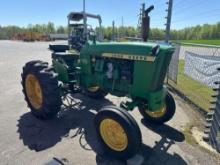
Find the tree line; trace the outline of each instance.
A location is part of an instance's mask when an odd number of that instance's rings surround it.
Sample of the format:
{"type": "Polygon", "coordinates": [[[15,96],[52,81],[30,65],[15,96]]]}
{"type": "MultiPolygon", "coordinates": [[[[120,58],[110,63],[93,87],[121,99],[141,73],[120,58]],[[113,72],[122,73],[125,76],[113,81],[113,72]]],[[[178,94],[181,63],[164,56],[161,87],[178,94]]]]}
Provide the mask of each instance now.
{"type": "MultiPolygon", "coordinates": [[[[209,24],[199,25],[178,30],[171,30],[171,40],[197,40],[208,39],[206,40],[220,39],[220,22],[219,22],[215,24],[209,24]]],[[[139,32],[138,28],[130,27],[120,27],[115,29],[115,35],[120,38],[122,36],[129,37],[133,37],[138,36],[139,32]]],[[[150,33],[150,39],[153,40],[164,40],[165,36],[165,34],[164,29],[155,28],[151,28],[150,33]]],[[[109,39],[111,39],[112,35],[112,27],[106,27],[108,28],[104,28],[104,38],[109,39]]]]}
{"type": "Polygon", "coordinates": [[[12,39],[15,35],[24,33],[31,32],[39,33],[47,35],[47,34],[56,33],[66,33],[68,32],[68,28],[64,26],[61,26],[55,27],[54,23],[50,22],[46,23],[48,24],[36,24],[34,25],[30,24],[26,27],[22,27],[11,25],[13,26],[3,26],[5,27],[0,26],[0,39],[12,39]]]}
{"type": "MultiPolygon", "coordinates": [[[[208,24],[200,25],[193,27],[186,28],[179,30],[171,30],[171,39],[174,40],[189,40],[210,39],[220,39],[220,22],[219,22],[215,24],[208,24]]],[[[41,24],[31,25],[31,24],[26,27],[10,26],[0,26],[0,39],[9,39],[13,38],[13,36],[20,33],[31,32],[35,32],[44,34],[59,33],[67,33],[69,29],[65,26],[60,26],[56,27],[53,22],[49,22],[46,24],[41,24]]],[[[114,30],[114,36],[115,38],[128,37],[137,37],[139,33],[139,32],[138,28],[129,26],[127,27],[116,27],[114,30]]],[[[163,29],[156,28],[152,28],[150,31],[150,39],[155,40],[163,40],[165,37],[165,33],[163,29]]],[[[104,38],[107,40],[111,40],[113,36],[113,31],[112,27],[103,27],[102,32],[103,30],[104,38]]]]}

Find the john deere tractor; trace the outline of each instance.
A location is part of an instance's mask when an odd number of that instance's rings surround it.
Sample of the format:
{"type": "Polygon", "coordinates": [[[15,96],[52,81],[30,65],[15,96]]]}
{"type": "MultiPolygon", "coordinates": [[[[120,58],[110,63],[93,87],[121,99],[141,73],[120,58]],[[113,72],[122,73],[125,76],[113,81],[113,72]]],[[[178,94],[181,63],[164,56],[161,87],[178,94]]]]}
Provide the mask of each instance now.
{"type": "Polygon", "coordinates": [[[95,117],[94,123],[96,128],[97,136],[105,151],[109,155],[123,159],[127,159],[135,155],[140,149],[142,142],[141,132],[134,118],[128,113],[137,107],[143,118],[149,122],[158,124],[162,124],[170,120],[173,116],[175,112],[175,103],[173,98],[164,85],[164,81],[169,63],[175,48],[168,45],[160,45],[155,43],[145,42],[102,42],[101,28],[97,37],[95,32],[87,23],[88,18],[97,18],[101,27],[101,17],[83,12],[73,12],[68,15],[69,35],[68,45],[49,45],[52,52],[52,64],[50,67],[47,62],[39,61],[29,61],[23,68],[22,78],[23,92],[29,108],[34,116],[43,120],[47,120],[56,116],[61,109],[64,94],[82,93],[94,99],[102,99],[109,93],[118,97],[127,96],[132,101],[122,102],[120,107],[112,106],[106,106],[99,110],[95,117]]]}

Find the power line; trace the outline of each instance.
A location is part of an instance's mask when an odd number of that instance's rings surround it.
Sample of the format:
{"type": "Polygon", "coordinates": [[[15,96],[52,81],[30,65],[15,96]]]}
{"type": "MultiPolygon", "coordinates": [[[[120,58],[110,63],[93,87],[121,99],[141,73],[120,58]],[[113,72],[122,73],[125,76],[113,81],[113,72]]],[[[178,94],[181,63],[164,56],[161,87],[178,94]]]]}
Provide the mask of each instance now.
{"type": "MultiPolygon", "coordinates": [[[[208,15],[213,12],[220,11],[220,9],[214,9],[216,10],[211,10],[200,13],[193,16],[191,18],[191,15],[190,18],[191,20],[192,18],[193,17],[194,18],[195,17],[208,14],[208,15]]],[[[189,17],[181,19],[180,19],[173,22],[174,23],[181,22],[185,20],[188,20],[189,18],[189,17]]],[[[216,14],[220,14],[220,13],[216,13],[216,14]]],[[[212,13],[211,15],[213,15],[212,13]]]]}
{"type": "Polygon", "coordinates": [[[184,6],[183,6],[179,8],[178,9],[178,10],[174,11],[173,15],[174,14],[179,13],[183,13],[183,10],[187,10],[185,9],[189,10],[190,8],[194,8],[199,6],[205,2],[209,2],[207,1],[202,0],[200,1],[199,2],[184,6]],[[182,7],[183,7],[183,8],[182,9],[182,7]],[[180,9],[181,10],[179,10],[179,9],[180,9]]]}
{"type": "MultiPolygon", "coordinates": [[[[164,6],[166,4],[166,0],[162,0],[164,1],[161,3],[157,3],[156,7],[157,6],[164,6]]],[[[160,0],[157,2],[161,2],[161,0],[160,0]]]]}
{"type": "Polygon", "coordinates": [[[165,7],[166,3],[163,4],[155,6],[157,7],[155,8],[161,8],[165,7]]]}
{"type": "Polygon", "coordinates": [[[159,0],[156,2],[161,2],[163,0],[159,0]]]}
{"type": "MultiPolygon", "coordinates": [[[[181,21],[171,23],[173,24],[177,24],[182,22],[186,22],[188,20],[183,20],[181,21]]],[[[208,15],[206,18],[213,18],[213,16],[214,15],[208,15]]],[[[220,13],[215,15],[214,16],[220,16],[220,13]]],[[[200,20],[204,18],[199,18],[196,20],[200,20]]],[[[209,22],[205,22],[203,23],[207,23],[209,22]]]]}
{"type": "MultiPolygon", "coordinates": [[[[176,7],[183,4],[187,2],[187,0],[183,0],[181,1],[177,2],[179,3],[174,3],[174,7],[176,7]]],[[[190,0],[190,1],[191,1],[192,0],[190,0]]]]}
{"type": "Polygon", "coordinates": [[[163,12],[165,11],[165,5],[164,8],[161,9],[157,8],[154,10],[154,13],[163,12]],[[159,9],[159,10],[158,11],[158,9],[159,9]]]}

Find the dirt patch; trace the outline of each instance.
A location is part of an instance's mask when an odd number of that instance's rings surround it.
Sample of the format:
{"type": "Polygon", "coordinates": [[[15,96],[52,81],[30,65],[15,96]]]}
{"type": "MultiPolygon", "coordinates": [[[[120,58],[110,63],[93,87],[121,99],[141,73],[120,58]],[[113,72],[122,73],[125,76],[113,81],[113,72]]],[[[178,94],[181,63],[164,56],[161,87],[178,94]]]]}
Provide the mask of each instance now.
{"type": "Polygon", "coordinates": [[[191,130],[192,134],[192,138],[193,136],[194,138],[199,145],[205,149],[207,149],[207,150],[216,154],[218,153],[214,150],[216,149],[213,149],[210,145],[205,142],[204,143],[203,136],[203,132],[199,131],[197,127],[193,127],[191,130]]]}
{"type": "MultiPolygon", "coordinates": [[[[186,104],[185,99],[182,99],[178,94],[176,95],[175,96],[175,101],[176,99],[178,103],[181,108],[185,110],[187,117],[188,115],[189,122],[185,124],[186,125],[182,128],[183,134],[184,132],[186,142],[191,145],[195,147],[197,147],[204,151],[205,151],[210,154],[219,155],[218,154],[215,149],[213,149],[210,145],[203,141],[203,132],[205,128],[204,129],[205,118],[203,114],[201,114],[201,112],[196,109],[196,111],[194,105],[190,104],[186,104]]],[[[220,156],[216,156],[218,157],[220,156]]]]}

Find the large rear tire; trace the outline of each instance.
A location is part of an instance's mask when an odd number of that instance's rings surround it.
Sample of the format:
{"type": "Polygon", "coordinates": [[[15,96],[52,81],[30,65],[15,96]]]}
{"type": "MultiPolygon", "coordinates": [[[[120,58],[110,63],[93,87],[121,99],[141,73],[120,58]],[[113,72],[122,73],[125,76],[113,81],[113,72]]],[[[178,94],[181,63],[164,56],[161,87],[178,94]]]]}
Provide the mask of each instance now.
{"type": "Polygon", "coordinates": [[[171,94],[169,93],[167,93],[165,99],[165,103],[164,108],[163,106],[160,110],[153,112],[151,112],[144,107],[146,106],[139,106],[139,110],[142,115],[147,122],[151,122],[155,124],[162,124],[167,122],[171,120],[173,117],[175,113],[176,108],[175,101],[171,94]]]}
{"type": "Polygon", "coordinates": [[[116,158],[125,160],[128,159],[138,153],[142,143],[142,139],[140,130],[136,122],[130,114],[126,111],[114,106],[104,106],[98,113],[95,118],[95,125],[98,138],[103,148],[104,153],[105,155],[109,155],[116,158]]]}
{"type": "Polygon", "coordinates": [[[55,116],[60,110],[62,101],[61,98],[61,91],[58,85],[58,82],[57,75],[53,70],[48,67],[48,63],[47,63],[40,61],[33,61],[26,63],[26,64],[23,68],[23,73],[21,74],[22,80],[22,84],[24,96],[28,106],[31,110],[32,114],[36,117],[43,120],[49,119],[55,116]]]}

